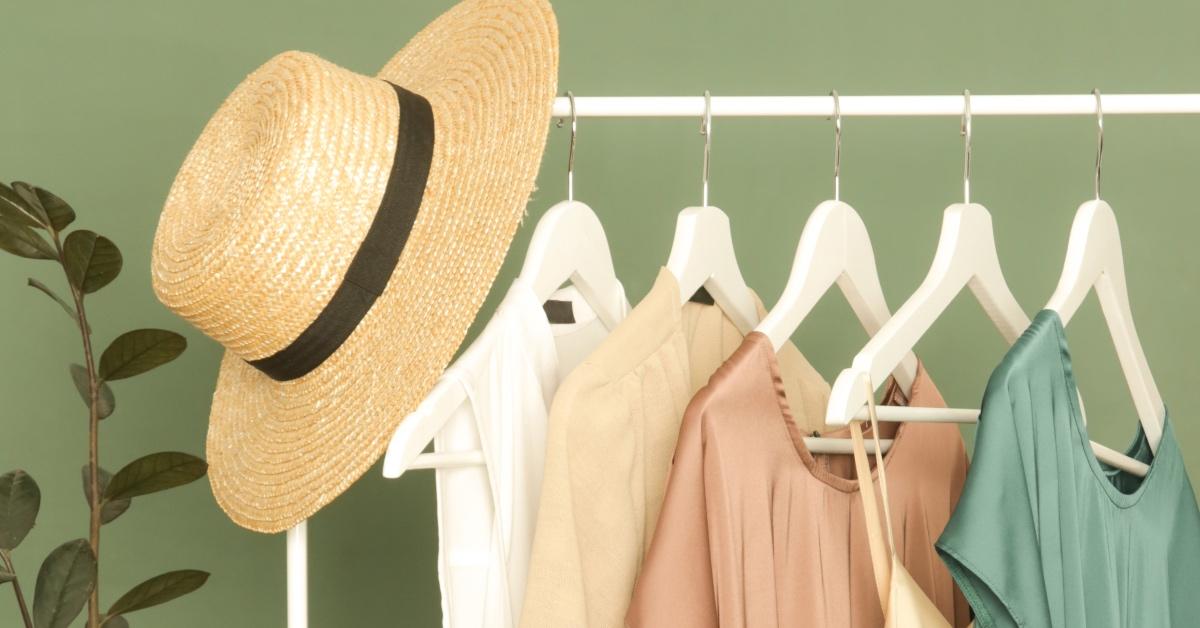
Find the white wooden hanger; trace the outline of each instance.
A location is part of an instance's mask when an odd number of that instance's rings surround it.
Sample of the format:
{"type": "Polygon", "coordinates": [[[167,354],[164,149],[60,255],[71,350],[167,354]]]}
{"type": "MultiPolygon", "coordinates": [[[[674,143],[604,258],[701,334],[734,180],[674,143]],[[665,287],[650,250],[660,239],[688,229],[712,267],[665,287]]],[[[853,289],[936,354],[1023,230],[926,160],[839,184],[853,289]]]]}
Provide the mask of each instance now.
{"type": "MultiPolygon", "coordinates": [[[[840,200],[841,113],[838,95],[836,91],[830,94],[834,100],[835,149],[834,154],[834,198],[821,203],[811,214],[802,233],[787,284],[779,300],[755,330],[767,336],[777,351],[784,346],[819,300],[836,284],[869,335],[874,335],[891,316],[880,283],[870,239],[860,216],[851,206],[840,200]]],[[[805,444],[812,453],[848,453],[849,440],[834,438],[806,437],[805,444]]],[[[909,391],[915,378],[917,366],[916,356],[909,351],[892,374],[903,390],[909,391]]],[[[884,439],[881,446],[885,453],[890,447],[890,440],[884,439]]]]}
{"type": "MultiPolygon", "coordinates": [[[[871,382],[882,382],[898,365],[963,289],[968,287],[1004,338],[1011,344],[1029,324],[1029,320],[1008,287],[1000,267],[989,213],[983,206],[969,201],[970,150],[970,123],[969,92],[964,92],[964,111],[962,131],[964,138],[964,202],[951,205],[945,211],[939,242],[931,268],[925,280],[903,306],[877,332],[854,359],[851,368],[842,372],[832,387],[826,422],[831,425],[847,425],[851,420],[865,418],[865,389],[860,380],[864,374],[871,382]]],[[[881,420],[910,421],[970,422],[977,419],[979,410],[910,408],[879,406],[878,415],[881,420]]]]}
{"type": "MultiPolygon", "coordinates": [[[[1122,250],[1116,216],[1109,204],[1100,198],[1100,177],[1103,148],[1103,119],[1099,91],[1095,90],[1098,127],[1096,164],[1094,181],[1095,199],[1083,203],[1078,209],[1071,229],[1063,272],[1057,287],[1045,308],[1056,311],[1065,326],[1090,292],[1096,293],[1134,402],[1135,407],[1151,450],[1156,453],[1161,438],[1165,416],[1165,406],[1151,373],[1134,324],[1125,278],[1122,250]]],[[[1093,444],[1094,449],[1100,447],[1130,463],[1144,464],[1101,445],[1093,444]]]]}
{"type": "Polygon", "coordinates": [[[574,285],[608,330],[615,328],[623,318],[623,289],[615,274],[611,253],[603,227],[594,211],[585,204],[572,199],[559,203],[547,210],[536,226],[519,276],[522,281],[527,281],[538,299],[543,302],[568,281],[574,285]]]}
{"type": "Polygon", "coordinates": [[[715,303],[743,334],[749,333],[758,322],[757,308],[753,296],[742,275],[735,255],[728,218],[721,210],[708,204],[708,188],[712,125],[710,93],[705,91],[706,105],[702,133],[705,137],[702,188],[702,206],[685,208],[678,216],[674,238],[667,267],[679,284],[681,302],[686,303],[702,287],[708,291],[715,303]]]}
{"type": "MultiPolygon", "coordinates": [[[[835,283],[850,304],[852,310],[869,335],[874,335],[891,316],[881,287],[869,236],[860,216],[851,206],[840,200],[841,117],[836,92],[832,92],[835,102],[835,133],[834,198],[823,202],[812,212],[802,232],[789,279],[779,300],[755,330],[767,335],[776,351],[785,344],[817,303],[835,283]]],[[[902,389],[910,391],[916,372],[916,356],[910,352],[903,357],[894,374],[902,389]]]]}
{"type": "MultiPolygon", "coordinates": [[[[572,112],[571,141],[568,158],[568,199],[551,207],[537,223],[517,281],[527,282],[540,302],[544,302],[567,281],[574,285],[608,330],[614,329],[623,317],[624,289],[615,274],[611,254],[603,227],[595,213],[584,203],[574,200],[573,188],[574,158],[578,121],[572,112]]],[[[484,464],[482,451],[422,453],[453,413],[466,399],[465,389],[456,382],[444,379],[439,382],[416,410],[402,421],[395,431],[384,459],[383,476],[395,479],[410,469],[444,468],[484,464]]],[[[470,350],[459,359],[467,359],[470,350]]],[[[573,103],[573,94],[567,93],[573,103]]]]}

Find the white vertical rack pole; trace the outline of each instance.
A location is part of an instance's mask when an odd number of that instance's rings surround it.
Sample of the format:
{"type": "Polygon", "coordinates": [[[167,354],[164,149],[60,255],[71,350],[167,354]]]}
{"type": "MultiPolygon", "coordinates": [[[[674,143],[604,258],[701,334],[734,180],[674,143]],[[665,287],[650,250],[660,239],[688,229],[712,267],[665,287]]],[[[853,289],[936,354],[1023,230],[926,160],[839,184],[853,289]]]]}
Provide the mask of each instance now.
{"type": "Polygon", "coordinates": [[[308,628],[307,561],[307,522],[305,519],[286,532],[287,546],[287,628],[308,628]]]}
{"type": "MultiPolygon", "coordinates": [[[[577,118],[616,117],[702,117],[705,112],[705,98],[701,96],[664,97],[577,97],[575,101],[575,113],[577,118]]],[[[971,116],[1096,115],[1096,97],[1091,93],[1060,95],[971,95],[971,116]]],[[[923,96],[839,96],[841,117],[883,117],[962,116],[964,103],[962,94],[923,96]]],[[[711,116],[718,117],[829,117],[834,115],[834,100],[828,96],[711,96],[711,116]]],[[[287,531],[287,586],[288,628],[308,628],[306,521],[287,531]]],[[[1200,114],[1200,94],[1105,94],[1101,97],[1104,115],[1200,114]]],[[[421,463],[411,468],[434,468],[444,464],[457,466],[479,464],[472,456],[438,456],[425,454],[421,463]]],[[[571,116],[571,103],[565,96],[555,99],[552,116],[565,118],[571,116]]]]}
{"type": "MultiPolygon", "coordinates": [[[[701,96],[667,97],[597,97],[575,96],[576,117],[702,117],[705,110],[705,99],[701,96]]],[[[1096,99],[1091,93],[1076,95],[971,95],[971,116],[1074,115],[1096,115],[1096,99]]],[[[832,98],[828,96],[711,96],[711,114],[716,117],[830,117],[834,114],[832,98]]],[[[962,116],[964,98],[957,94],[926,96],[839,96],[841,117],[882,116],[962,116]]],[[[1102,96],[1104,115],[1141,114],[1200,114],[1200,94],[1106,94],[1102,96]]],[[[554,102],[553,117],[570,116],[570,104],[567,98],[561,97],[554,102]]]]}

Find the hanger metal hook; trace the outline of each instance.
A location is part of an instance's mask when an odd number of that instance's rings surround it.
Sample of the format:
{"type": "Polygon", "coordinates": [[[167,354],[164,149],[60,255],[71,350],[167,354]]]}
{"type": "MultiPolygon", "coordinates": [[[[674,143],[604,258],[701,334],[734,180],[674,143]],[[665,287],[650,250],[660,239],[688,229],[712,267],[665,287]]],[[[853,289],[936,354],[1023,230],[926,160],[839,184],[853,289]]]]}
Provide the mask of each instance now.
{"type": "Polygon", "coordinates": [[[711,94],[709,90],[704,90],[705,108],[701,128],[701,133],[705,139],[702,172],[702,206],[708,206],[709,192],[709,184],[711,149],[712,127],[711,94]]]}
{"type": "Polygon", "coordinates": [[[1103,113],[1100,90],[1097,88],[1092,91],[1095,98],[1097,121],[1097,147],[1095,163],[1094,180],[1094,192],[1096,200],[1100,200],[1101,169],[1104,143],[1104,132],[1103,113]]]}
{"type": "MultiPolygon", "coordinates": [[[[565,94],[568,99],[570,107],[570,138],[567,169],[567,201],[574,201],[574,167],[577,137],[577,118],[575,100],[573,93],[568,89],[565,94]]],[[[565,120],[560,117],[556,124],[557,128],[563,128],[565,120]]]]}
{"type": "Polygon", "coordinates": [[[964,203],[970,204],[970,185],[971,163],[972,140],[970,90],[963,90],[964,106],[960,130],[960,134],[964,137],[963,187],[964,203]]]}
{"type": "Polygon", "coordinates": [[[834,187],[834,201],[840,201],[840,167],[842,136],[842,118],[840,106],[840,99],[837,90],[833,90],[829,93],[833,100],[833,118],[835,129],[834,168],[834,175],[833,179],[834,187]]]}

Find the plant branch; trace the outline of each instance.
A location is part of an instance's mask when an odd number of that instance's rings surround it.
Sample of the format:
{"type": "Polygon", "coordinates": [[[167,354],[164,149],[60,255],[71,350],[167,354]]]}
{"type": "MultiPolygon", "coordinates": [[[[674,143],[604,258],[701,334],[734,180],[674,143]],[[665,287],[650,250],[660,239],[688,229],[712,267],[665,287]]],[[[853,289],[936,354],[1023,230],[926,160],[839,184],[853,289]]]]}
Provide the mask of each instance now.
{"type": "MultiPolygon", "coordinates": [[[[89,542],[99,570],[100,554],[100,530],[102,523],[102,498],[99,480],[99,414],[98,410],[101,384],[97,374],[89,326],[84,305],[84,294],[81,288],[75,286],[68,275],[67,281],[74,303],[77,316],[76,322],[80,332],[89,384],[89,452],[88,456],[90,491],[90,500],[89,542]]],[[[101,612],[99,602],[99,573],[89,598],[87,628],[100,628],[101,612]]],[[[66,274],[66,261],[59,232],[51,227],[50,231],[60,264],[66,274]]]]}
{"type": "Polygon", "coordinates": [[[0,550],[0,560],[6,570],[14,576],[12,582],[15,594],[22,616],[26,628],[35,628],[31,617],[19,582],[19,578],[16,577],[16,571],[13,565],[10,554],[7,550],[0,550]]]}

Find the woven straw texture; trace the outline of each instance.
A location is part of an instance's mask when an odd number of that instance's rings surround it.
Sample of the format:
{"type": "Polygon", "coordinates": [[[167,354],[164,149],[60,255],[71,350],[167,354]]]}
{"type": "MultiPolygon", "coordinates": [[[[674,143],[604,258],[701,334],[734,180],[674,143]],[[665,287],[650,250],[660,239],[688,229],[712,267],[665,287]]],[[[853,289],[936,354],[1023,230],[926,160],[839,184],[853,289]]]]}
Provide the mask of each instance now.
{"type": "Polygon", "coordinates": [[[163,303],[226,348],[212,404],[207,446],[212,489],[219,504],[238,525],[261,532],[279,532],[305,519],[338,496],[380,457],[396,425],[426,396],[461,343],[499,269],[531,193],[545,143],[557,79],[557,26],[546,0],[466,0],[427,26],[373,78],[347,71],[308,53],[288,52],[273,58],[244,80],[214,115],[187,157],[169,193],[155,239],[152,263],[154,289],[163,303]],[[394,155],[399,112],[394,90],[380,78],[426,97],[436,118],[434,156],[419,214],[389,285],[346,342],[315,371],[292,381],[276,382],[245,362],[271,355],[290,344],[315,318],[336,290],[380,203],[394,155]]]}

